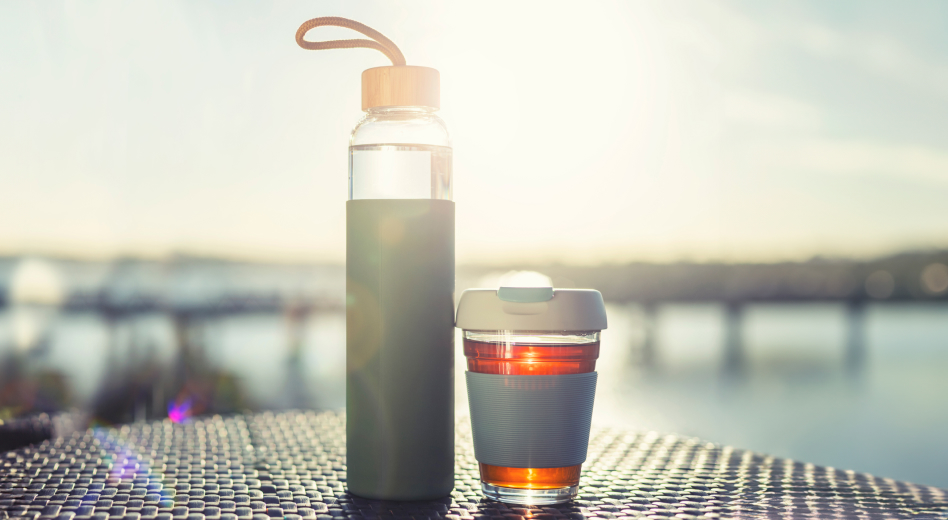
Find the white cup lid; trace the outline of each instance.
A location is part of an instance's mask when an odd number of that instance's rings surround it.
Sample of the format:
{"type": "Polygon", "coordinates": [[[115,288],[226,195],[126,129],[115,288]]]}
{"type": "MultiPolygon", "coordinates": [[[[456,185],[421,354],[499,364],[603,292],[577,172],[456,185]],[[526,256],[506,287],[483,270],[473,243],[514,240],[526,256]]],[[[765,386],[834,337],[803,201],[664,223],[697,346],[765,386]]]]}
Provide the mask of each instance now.
{"type": "Polygon", "coordinates": [[[468,330],[574,331],[591,331],[607,329],[605,306],[600,291],[588,289],[556,289],[549,287],[502,287],[498,289],[471,289],[464,291],[459,302],[455,326],[468,330]]]}

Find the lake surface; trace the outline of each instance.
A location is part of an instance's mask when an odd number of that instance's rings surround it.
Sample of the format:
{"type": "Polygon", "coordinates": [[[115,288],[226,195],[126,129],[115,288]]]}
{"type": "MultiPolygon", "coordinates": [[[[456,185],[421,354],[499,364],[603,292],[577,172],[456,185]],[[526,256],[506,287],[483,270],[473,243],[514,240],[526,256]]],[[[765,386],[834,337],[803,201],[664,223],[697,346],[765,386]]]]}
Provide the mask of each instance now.
{"type": "MultiPolygon", "coordinates": [[[[935,305],[878,305],[868,307],[865,320],[866,364],[854,374],[843,367],[848,322],[842,305],[805,305],[749,306],[744,319],[745,370],[737,375],[722,370],[725,315],[719,305],[672,305],[659,307],[652,323],[637,305],[608,305],[610,328],[603,333],[595,422],[684,434],[784,457],[948,488],[948,307],[935,305]],[[654,337],[654,363],[642,364],[642,348],[649,329],[654,337]]],[[[225,374],[246,408],[344,408],[345,318],[341,313],[313,314],[298,331],[284,316],[255,315],[209,320],[185,331],[189,342],[215,374],[225,374]]],[[[173,367],[182,331],[167,314],[147,315],[111,326],[101,317],[90,313],[39,317],[34,321],[45,341],[33,352],[19,356],[27,374],[58,374],[69,406],[89,409],[106,384],[147,366],[173,367]]],[[[17,335],[23,335],[22,316],[12,309],[0,313],[0,360],[16,357],[17,335]]],[[[463,379],[464,364],[457,341],[457,413],[468,411],[463,379]]],[[[175,397],[161,394],[153,399],[165,402],[175,397]]]]}

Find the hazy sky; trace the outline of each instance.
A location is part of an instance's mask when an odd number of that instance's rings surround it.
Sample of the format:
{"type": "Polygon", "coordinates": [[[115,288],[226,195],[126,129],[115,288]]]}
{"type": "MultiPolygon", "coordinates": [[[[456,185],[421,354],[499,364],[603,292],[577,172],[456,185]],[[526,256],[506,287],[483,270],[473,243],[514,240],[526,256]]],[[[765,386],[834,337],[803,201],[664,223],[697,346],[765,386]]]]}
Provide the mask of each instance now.
{"type": "MultiPolygon", "coordinates": [[[[311,52],[298,48],[292,38],[299,23],[316,16],[337,15],[357,19],[381,31],[400,46],[410,64],[433,66],[442,72],[442,114],[453,132],[458,261],[559,260],[569,262],[689,259],[764,260],[829,255],[870,255],[914,247],[948,247],[948,2],[865,2],[330,2],[92,2],[0,2],[0,253],[34,251],[94,255],[190,252],[274,259],[343,260],[348,133],[360,117],[360,71],[387,63],[381,54],[368,50],[311,52]]],[[[312,31],[310,39],[356,37],[342,30],[312,31]]]]}

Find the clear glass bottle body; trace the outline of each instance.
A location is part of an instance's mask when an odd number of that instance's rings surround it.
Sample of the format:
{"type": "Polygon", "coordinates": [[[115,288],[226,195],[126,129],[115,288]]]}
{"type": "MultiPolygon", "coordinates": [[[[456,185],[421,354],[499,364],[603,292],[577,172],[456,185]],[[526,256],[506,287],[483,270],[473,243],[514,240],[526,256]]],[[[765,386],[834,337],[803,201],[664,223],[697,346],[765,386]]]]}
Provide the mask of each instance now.
{"type": "Polygon", "coordinates": [[[450,136],[443,120],[435,113],[435,109],[423,107],[377,107],[370,109],[353,130],[350,138],[349,173],[349,200],[374,199],[429,199],[452,200],[453,194],[452,152],[450,136]]]}

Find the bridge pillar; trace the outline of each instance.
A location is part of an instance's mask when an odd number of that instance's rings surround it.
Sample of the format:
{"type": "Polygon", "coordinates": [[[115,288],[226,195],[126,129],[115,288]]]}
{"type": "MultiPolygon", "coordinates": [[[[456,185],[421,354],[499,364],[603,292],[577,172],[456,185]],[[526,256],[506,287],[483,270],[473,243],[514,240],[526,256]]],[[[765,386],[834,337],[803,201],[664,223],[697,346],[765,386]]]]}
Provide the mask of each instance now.
{"type": "Polygon", "coordinates": [[[655,303],[651,302],[647,302],[642,305],[643,323],[643,338],[641,347],[639,363],[646,368],[653,368],[656,363],[656,344],[657,322],[657,308],[655,303]]]}
{"type": "Polygon", "coordinates": [[[743,315],[744,313],[743,304],[739,302],[727,302],[725,312],[725,323],[724,352],[723,369],[725,374],[730,375],[736,375],[744,371],[746,363],[746,356],[743,339],[743,315]]]}
{"type": "Polygon", "coordinates": [[[847,304],[847,342],[845,347],[844,360],[845,370],[851,375],[858,375],[863,371],[866,362],[865,315],[865,304],[860,301],[852,301],[847,304]]]}
{"type": "Polygon", "coordinates": [[[303,352],[306,335],[306,331],[311,311],[310,307],[302,303],[296,302],[291,302],[284,311],[286,322],[288,338],[288,348],[286,356],[286,373],[284,397],[289,408],[307,409],[312,407],[311,399],[309,393],[307,383],[308,379],[303,369],[303,352]]]}

